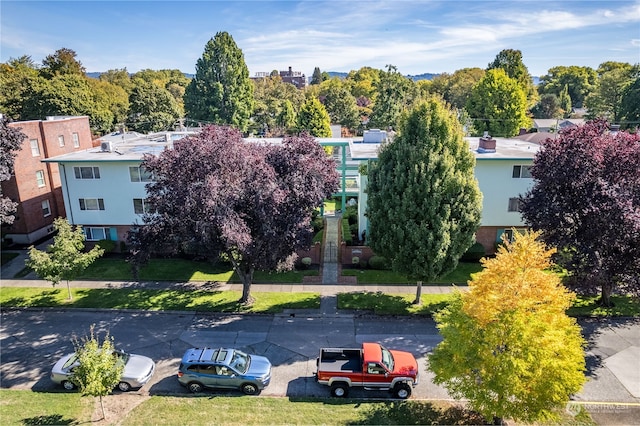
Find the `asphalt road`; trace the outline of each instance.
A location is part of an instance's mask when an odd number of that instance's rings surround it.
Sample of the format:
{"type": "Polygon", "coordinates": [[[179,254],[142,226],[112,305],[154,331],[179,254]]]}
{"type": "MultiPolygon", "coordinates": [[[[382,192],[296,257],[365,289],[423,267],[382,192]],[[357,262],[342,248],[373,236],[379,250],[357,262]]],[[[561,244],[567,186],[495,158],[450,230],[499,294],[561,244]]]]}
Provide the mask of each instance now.
{"type": "MultiPolygon", "coordinates": [[[[432,375],[426,369],[426,355],[441,339],[432,320],[427,319],[342,315],[294,314],[272,315],[215,315],[180,312],[155,312],[71,310],[2,310],[1,314],[0,335],[0,387],[5,388],[43,390],[55,388],[48,376],[51,367],[62,354],[73,352],[72,337],[86,336],[92,323],[99,332],[108,330],[120,349],[148,356],[157,362],[157,370],[151,381],[138,392],[153,394],[187,394],[187,390],[179,386],[176,375],[180,359],[185,350],[194,346],[229,346],[269,357],[274,366],[271,383],[261,395],[296,397],[329,397],[329,388],[318,384],[313,379],[316,358],[320,347],[358,347],[363,340],[379,342],[390,348],[411,351],[419,361],[420,382],[413,392],[413,399],[450,399],[446,390],[431,383],[432,375]]],[[[576,401],[586,405],[600,424],[640,424],[640,395],[635,395],[635,380],[640,364],[630,351],[640,347],[640,321],[623,319],[612,321],[585,320],[581,323],[585,336],[590,343],[587,354],[589,380],[581,393],[575,396],[576,401]],[[626,373],[618,372],[621,367],[626,373]]],[[[387,397],[387,392],[352,390],[351,397],[387,397]]]]}

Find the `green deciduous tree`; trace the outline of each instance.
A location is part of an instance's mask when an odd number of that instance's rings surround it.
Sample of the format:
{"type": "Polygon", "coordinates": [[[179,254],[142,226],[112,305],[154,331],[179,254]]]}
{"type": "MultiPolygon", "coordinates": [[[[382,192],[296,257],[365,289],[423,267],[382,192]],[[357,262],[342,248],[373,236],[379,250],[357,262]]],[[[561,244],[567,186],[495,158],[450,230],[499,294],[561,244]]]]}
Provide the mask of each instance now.
{"type": "Polygon", "coordinates": [[[323,82],[320,87],[320,98],[328,113],[332,124],[338,124],[351,130],[356,129],[360,123],[360,121],[356,99],[349,91],[347,86],[338,78],[333,78],[323,82]]]}
{"type": "Polygon", "coordinates": [[[74,279],[99,257],[103,255],[104,250],[97,246],[86,252],[84,246],[85,236],[81,227],[72,228],[66,219],[57,217],[54,221],[54,227],[57,233],[54,237],[53,244],[48,246],[46,251],[39,250],[32,246],[29,251],[29,258],[26,262],[27,266],[33,269],[39,277],[50,282],[55,286],[62,280],[66,280],[69,301],[72,297],[70,289],[70,281],[74,279]]]}
{"type": "Polygon", "coordinates": [[[565,86],[568,88],[572,106],[576,108],[582,108],[584,100],[588,94],[592,91],[596,83],[597,77],[596,71],[592,68],[588,67],[574,66],[557,66],[548,70],[547,74],[540,77],[540,83],[538,87],[539,93],[560,95],[565,86]]]}
{"type": "Polygon", "coordinates": [[[559,118],[563,116],[563,111],[560,105],[558,97],[554,94],[545,94],[540,97],[540,101],[530,110],[535,118],[544,119],[548,119],[559,118]]]}
{"type": "Polygon", "coordinates": [[[531,120],[526,116],[527,106],[527,100],[526,95],[517,81],[507,76],[503,68],[490,69],[474,88],[467,104],[467,110],[474,122],[474,127],[478,135],[486,131],[495,136],[511,137],[518,134],[520,128],[528,128],[531,120]]]}
{"type": "Polygon", "coordinates": [[[307,132],[313,136],[318,137],[331,137],[330,117],[325,108],[317,98],[310,98],[302,106],[297,118],[297,129],[299,133],[307,132]]]}
{"type": "Polygon", "coordinates": [[[254,131],[265,132],[265,136],[280,136],[292,130],[296,122],[290,121],[295,119],[295,111],[300,108],[304,100],[304,92],[295,87],[293,84],[283,82],[281,77],[276,73],[276,75],[253,80],[254,88],[254,97],[255,101],[252,116],[252,125],[254,131]]]}
{"type": "Polygon", "coordinates": [[[57,75],[72,74],[83,75],[84,77],[86,70],[80,61],[76,59],[77,54],[74,50],[66,48],[61,48],[54,53],[45,57],[42,62],[42,66],[40,69],[41,74],[46,78],[51,78],[57,75]]]}
{"type": "Polygon", "coordinates": [[[77,366],[72,371],[70,379],[79,389],[83,396],[99,397],[103,420],[105,416],[103,397],[110,394],[121,378],[124,370],[124,364],[121,358],[114,355],[114,345],[113,340],[107,332],[101,343],[99,336],[95,332],[95,325],[91,325],[90,330],[90,335],[74,341],[77,366]]]}
{"type": "Polygon", "coordinates": [[[498,53],[494,61],[488,64],[487,70],[495,69],[499,68],[504,70],[507,76],[517,81],[519,86],[523,91],[527,98],[527,106],[532,107],[538,102],[538,93],[531,76],[527,68],[522,61],[522,54],[520,50],[510,49],[505,49],[498,53]]]}
{"type": "Polygon", "coordinates": [[[242,53],[231,36],[225,32],[219,32],[206,44],[202,57],[196,62],[196,74],[186,89],[184,103],[187,116],[190,120],[201,121],[208,123],[230,125],[243,131],[247,129],[253,108],[253,85],[249,77],[249,72],[242,53]]]}
{"type": "Polygon", "coordinates": [[[445,108],[439,100],[431,99],[414,108],[402,124],[393,142],[382,148],[378,160],[369,170],[368,203],[367,215],[370,222],[368,240],[375,253],[390,259],[393,270],[419,282],[415,303],[420,303],[422,281],[430,281],[454,269],[462,255],[474,243],[474,233],[479,225],[481,206],[481,195],[474,174],[475,159],[463,137],[461,126],[453,113],[445,108]]]}
{"type": "Polygon", "coordinates": [[[26,98],[28,97],[32,87],[38,86],[40,81],[44,81],[44,78],[40,76],[37,68],[30,56],[24,56],[16,59],[12,58],[5,63],[0,64],[0,109],[4,116],[13,120],[22,120],[26,119],[23,111],[26,98]]]}
{"type": "Polygon", "coordinates": [[[131,129],[144,133],[161,131],[173,128],[176,122],[181,116],[179,106],[169,91],[153,83],[140,79],[136,78],[133,80],[134,86],[129,97],[129,102],[130,106],[128,124],[131,129]]]}
{"type": "Polygon", "coordinates": [[[622,127],[626,129],[637,129],[640,125],[640,77],[637,77],[627,88],[623,94],[621,102],[620,111],[622,127]]]}
{"type": "Polygon", "coordinates": [[[565,85],[559,96],[559,105],[562,112],[564,118],[570,118],[572,111],[572,105],[571,98],[569,94],[567,85],[565,85]]]}
{"type": "Polygon", "coordinates": [[[631,66],[632,65],[608,62],[601,65],[598,69],[598,79],[594,89],[586,98],[584,102],[587,112],[587,119],[603,118],[613,123],[618,123],[621,118],[622,99],[625,92],[638,74],[636,69],[631,66]]]}
{"type": "Polygon", "coordinates": [[[412,80],[407,78],[397,71],[396,67],[388,64],[386,72],[381,72],[379,81],[374,85],[377,93],[370,118],[369,124],[369,128],[378,128],[385,129],[390,126],[394,128],[398,128],[398,123],[403,113],[407,112],[413,103],[417,94],[417,90],[412,80]]]}
{"type": "Polygon", "coordinates": [[[516,234],[515,240],[500,247],[495,258],[482,260],[484,270],[472,276],[467,293],[456,293],[454,302],[435,316],[443,340],[428,358],[428,368],[435,373],[434,383],[444,385],[453,397],[468,399],[471,407],[489,419],[508,418],[529,423],[554,419],[557,411],[565,406],[571,396],[580,390],[585,381],[584,340],[579,326],[565,312],[570,306],[575,296],[563,287],[558,276],[547,271],[551,267],[550,257],[554,250],[549,250],[537,239],[538,233],[516,234]]]}

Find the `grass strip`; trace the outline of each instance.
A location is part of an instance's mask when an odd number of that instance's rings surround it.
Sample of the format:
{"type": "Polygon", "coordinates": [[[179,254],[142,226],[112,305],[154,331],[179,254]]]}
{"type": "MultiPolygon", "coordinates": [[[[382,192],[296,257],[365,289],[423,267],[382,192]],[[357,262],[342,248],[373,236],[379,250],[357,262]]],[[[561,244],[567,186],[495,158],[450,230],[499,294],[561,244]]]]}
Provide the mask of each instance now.
{"type": "MultiPolygon", "coordinates": [[[[207,424],[242,425],[366,425],[372,424],[387,425],[452,424],[467,425],[486,424],[484,419],[477,413],[466,408],[462,404],[445,401],[386,401],[322,398],[280,398],[272,397],[230,396],[214,393],[206,393],[196,396],[187,394],[179,396],[153,396],[127,412],[122,412],[117,419],[109,418],[101,424],[123,424],[135,426],[158,425],[203,425],[207,424]]],[[[38,392],[26,390],[11,390],[1,389],[0,417],[4,425],[90,424],[96,398],[82,397],[78,393],[38,392]]],[[[595,425],[587,412],[581,409],[574,416],[563,411],[559,413],[558,423],[540,423],[540,425],[560,424],[570,426],[590,426],[595,425]]],[[[104,408],[109,411],[111,401],[107,398],[104,408]]],[[[113,398],[130,398],[130,395],[117,395],[113,398]]]]}
{"type": "Polygon", "coordinates": [[[251,292],[256,301],[249,306],[238,303],[242,293],[238,291],[179,290],[165,289],[134,289],[110,288],[102,289],[72,288],[72,299],[68,301],[66,288],[59,287],[50,289],[17,287],[4,287],[0,293],[0,305],[4,307],[46,307],[124,309],[193,311],[210,312],[261,313],[267,314],[280,313],[285,309],[320,309],[320,297],[318,293],[258,292],[251,292]]]}

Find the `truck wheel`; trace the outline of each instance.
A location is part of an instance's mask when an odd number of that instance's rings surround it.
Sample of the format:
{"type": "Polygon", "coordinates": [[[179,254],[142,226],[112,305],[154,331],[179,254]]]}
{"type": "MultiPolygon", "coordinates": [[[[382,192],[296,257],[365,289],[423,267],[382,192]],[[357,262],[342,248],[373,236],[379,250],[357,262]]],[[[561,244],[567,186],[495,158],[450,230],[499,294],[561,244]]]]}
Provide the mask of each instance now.
{"type": "Polygon", "coordinates": [[[338,398],[347,397],[348,395],[349,388],[347,384],[343,382],[336,382],[338,383],[333,383],[331,387],[331,395],[338,398]]]}
{"type": "Polygon", "coordinates": [[[411,388],[408,384],[404,383],[399,383],[394,387],[394,391],[393,391],[396,397],[400,399],[406,399],[410,397],[411,395],[411,388]]]}

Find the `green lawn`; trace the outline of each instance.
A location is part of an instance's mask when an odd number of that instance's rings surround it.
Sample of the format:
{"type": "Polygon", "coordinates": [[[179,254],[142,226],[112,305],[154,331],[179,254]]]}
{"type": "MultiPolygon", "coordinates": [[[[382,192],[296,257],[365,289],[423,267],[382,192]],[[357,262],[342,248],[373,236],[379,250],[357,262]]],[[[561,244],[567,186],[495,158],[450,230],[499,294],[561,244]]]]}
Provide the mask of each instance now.
{"type": "MultiPolygon", "coordinates": [[[[151,259],[148,265],[141,268],[139,275],[139,281],[178,281],[182,282],[193,281],[208,281],[228,283],[236,283],[241,282],[228,263],[214,266],[210,263],[176,258],[169,259],[151,259]]],[[[87,268],[78,279],[83,280],[104,280],[127,281],[133,280],[130,264],[120,258],[100,258],[87,268]]],[[[254,282],[286,282],[301,283],[304,275],[318,275],[318,270],[304,270],[276,273],[270,273],[257,271],[254,275],[254,282]]]]}
{"type": "MultiPolygon", "coordinates": [[[[444,401],[385,401],[342,399],[287,398],[239,396],[221,396],[212,392],[197,396],[187,394],[179,396],[153,396],[127,413],[123,411],[118,418],[110,418],[100,424],[110,425],[121,424],[137,426],[156,425],[364,425],[474,424],[484,424],[483,418],[476,413],[465,409],[462,405],[444,401]]],[[[1,389],[0,419],[5,426],[32,425],[69,425],[92,424],[91,416],[97,399],[90,397],[80,397],[80,393],[34,392],[27,390],[11,390],[1,389]]],[[[581,410],[575,417],[561,411],[559,423],[539,423],[540,426],[553,424],[590,426],[595,424],[585,411],[581,410]]],[[[105,408],[108,413],[111,401],[107,398],[105,402],[105,408]]],[[[117,395],[113,398],[128,398],[128,395],[117,395]]]]}
{"type": "Polygon", "coordinates": [[[237,303],[241,296],[240,291],[174,290],[131,289],[100,289],[72,288],[72,300],[68,300],[66,287],[51,289],[15,287],[4,287],[0,293],[0,305],[4,307],[57,307],[80,308],[129,309],[158,310],[168,310],[216,312],[275,313],[279,313],[286,309],[320,309],[320,297],[318,293],[252,292],[255,301],[250,307],[237,303]]]}
{"type": "MultiPolygon", "coordinates": [[[[342,268],[342,275],[349,276],[356,276],[359,283],[384,284],[416,284],[416,280],[410,280],[406,277],[395,272],[388,270],[356,269],[342,268]]],[[[471,279],[471,274],[482,271],[482,264],[475,262],[460,262],[454,271],[439,278],[428,284],[459,284],[466,285],[467,281],[471,279]]]]}

